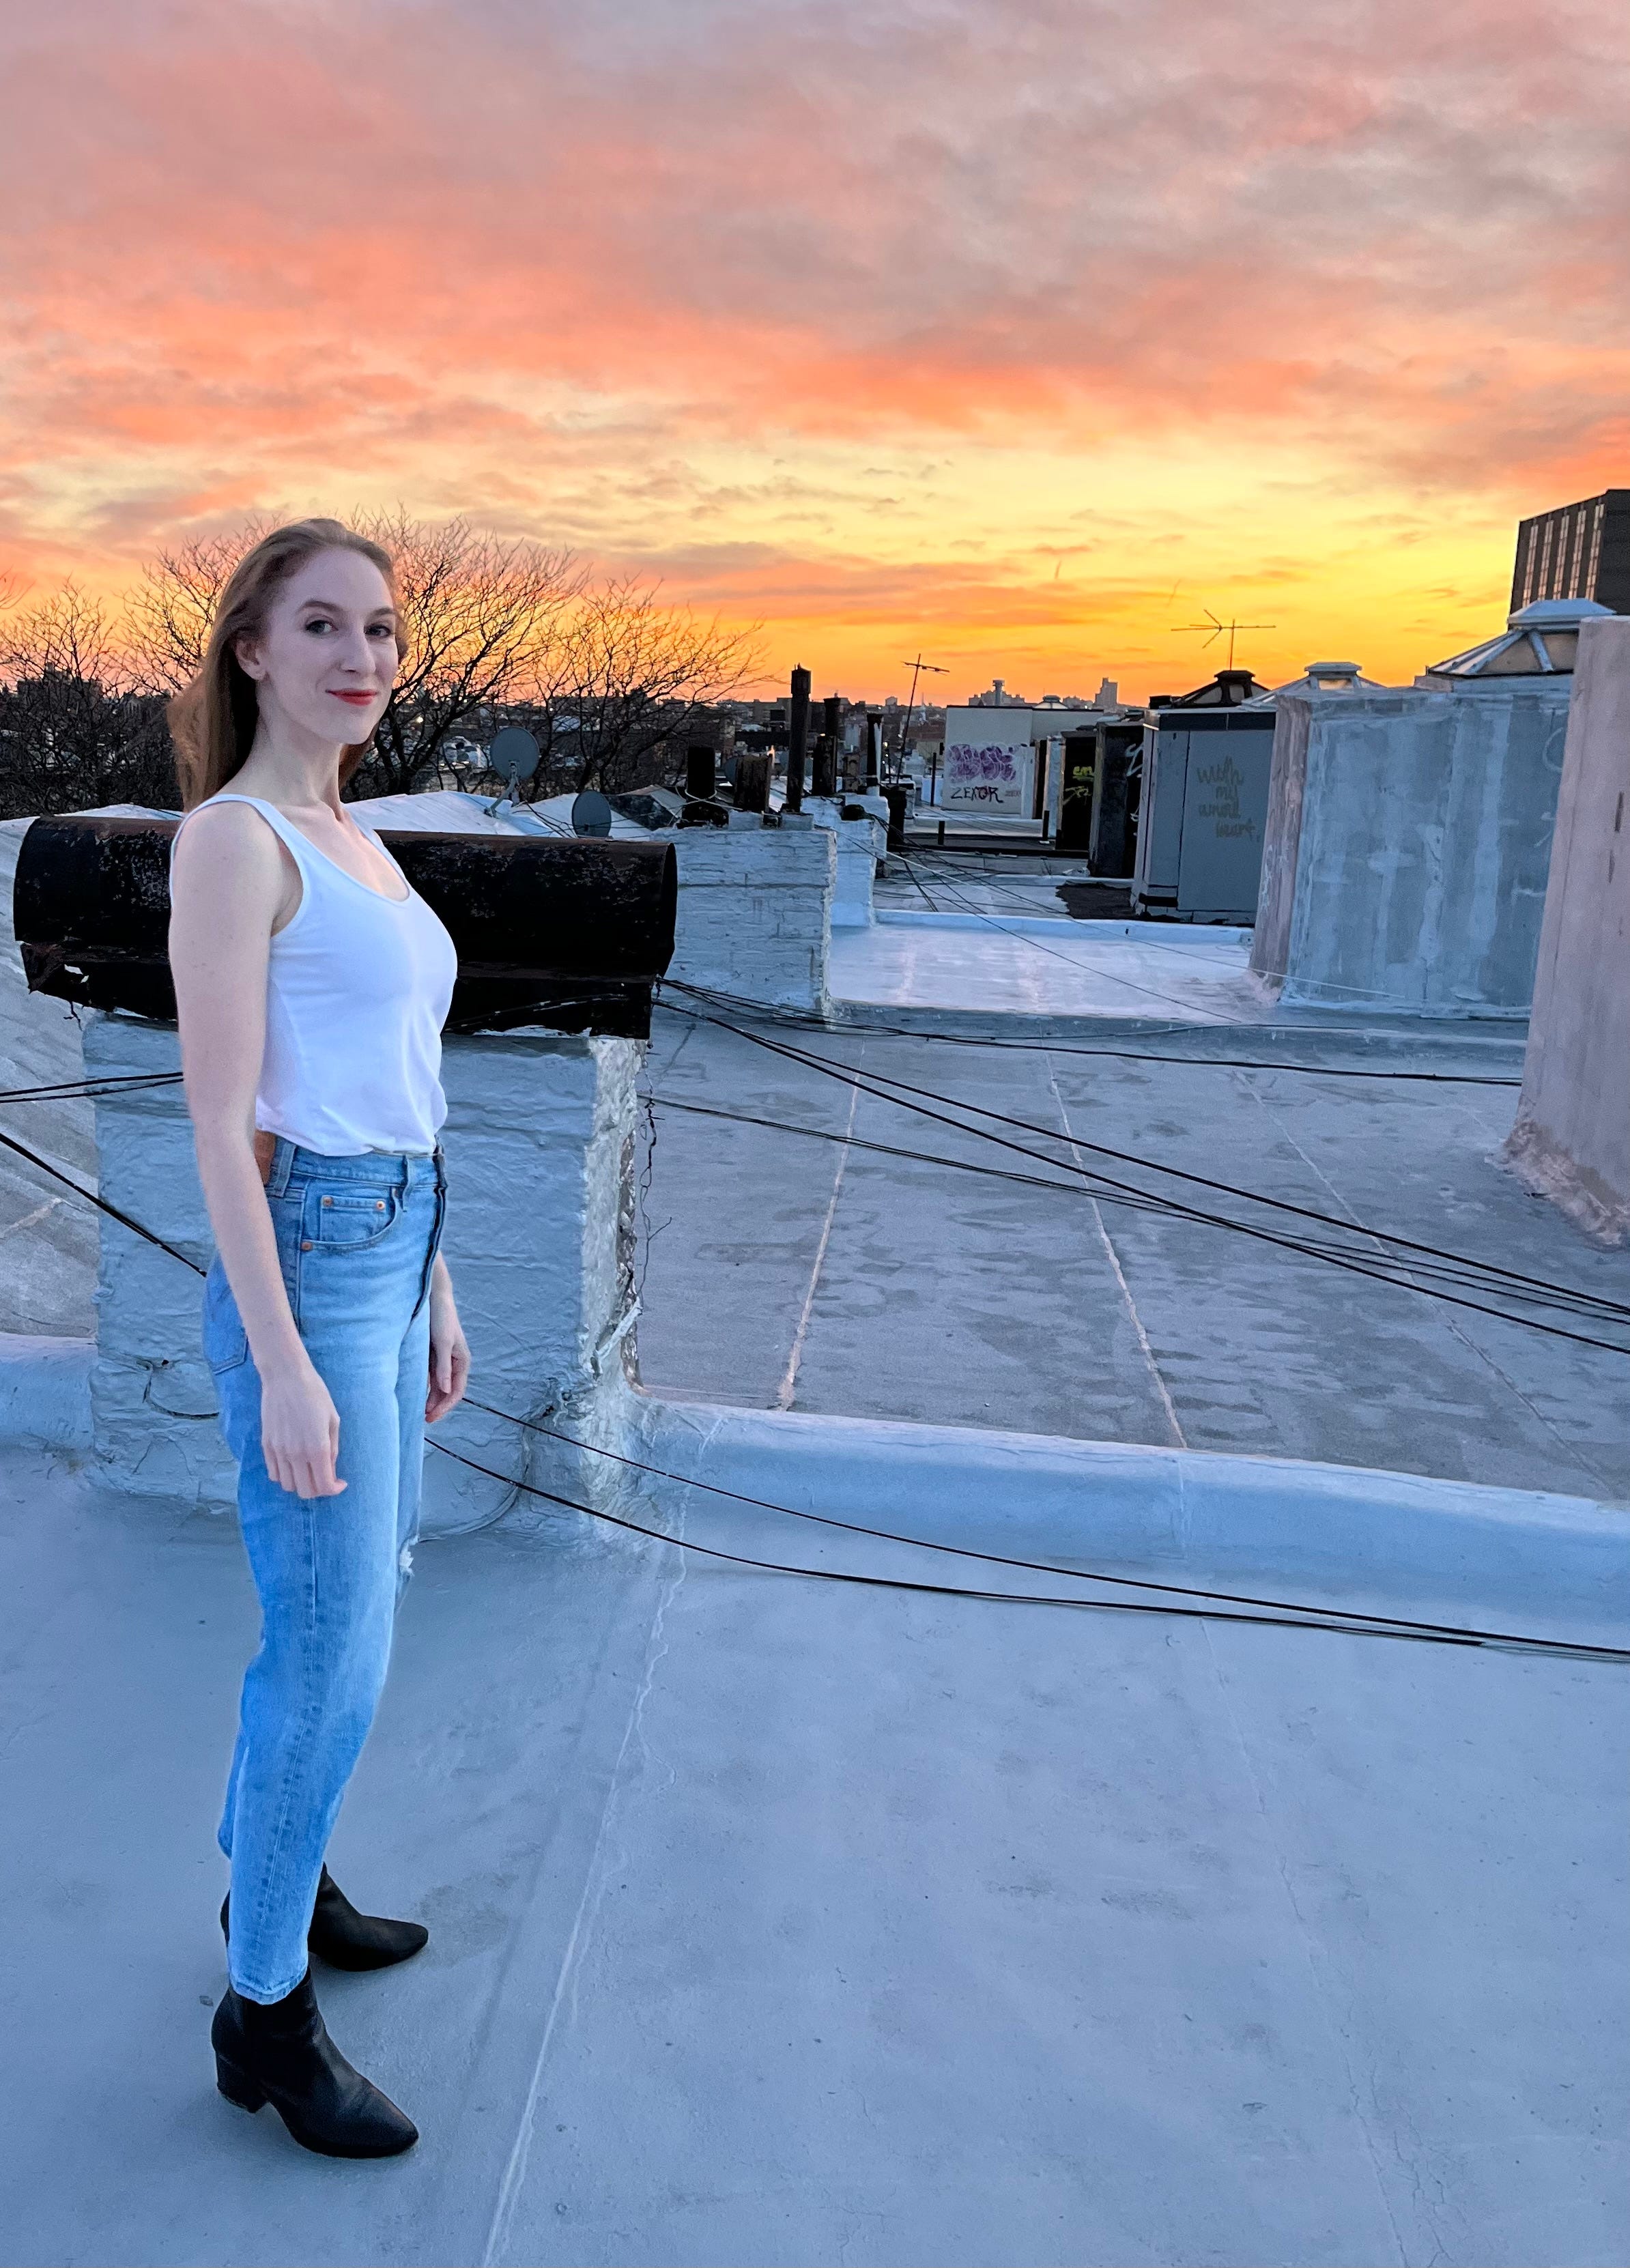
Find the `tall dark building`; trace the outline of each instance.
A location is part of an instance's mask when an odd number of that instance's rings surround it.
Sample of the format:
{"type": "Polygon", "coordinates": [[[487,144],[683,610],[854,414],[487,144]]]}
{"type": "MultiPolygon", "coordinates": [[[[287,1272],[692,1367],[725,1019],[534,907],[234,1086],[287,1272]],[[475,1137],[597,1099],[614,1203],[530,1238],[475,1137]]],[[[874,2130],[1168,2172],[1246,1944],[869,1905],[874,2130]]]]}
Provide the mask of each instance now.
{"type": "Polygon", "coordinates": [[[1611,489],[1597,497],[1560,507],[1519,523],[1511,602],[1512,613],[1537,600],[1580,597],[1591,599],[1621,614],[1630,614],[1630,489],[1611,489]]]}

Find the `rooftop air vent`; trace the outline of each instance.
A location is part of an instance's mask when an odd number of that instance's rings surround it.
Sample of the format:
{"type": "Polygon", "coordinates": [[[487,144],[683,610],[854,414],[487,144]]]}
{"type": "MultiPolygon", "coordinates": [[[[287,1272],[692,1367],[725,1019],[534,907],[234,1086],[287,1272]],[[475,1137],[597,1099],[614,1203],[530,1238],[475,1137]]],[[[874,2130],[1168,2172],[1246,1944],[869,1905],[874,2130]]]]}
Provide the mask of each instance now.
{"type": "Polygon", "coordinates": [[[1339,694],[1387,690],[1382,684],[1361,675],[1359,664],[1349,661],[1317,661],[1307,664],[1301,677],[1276,688],[1269,699],[1287,695],[1339,694]]]}

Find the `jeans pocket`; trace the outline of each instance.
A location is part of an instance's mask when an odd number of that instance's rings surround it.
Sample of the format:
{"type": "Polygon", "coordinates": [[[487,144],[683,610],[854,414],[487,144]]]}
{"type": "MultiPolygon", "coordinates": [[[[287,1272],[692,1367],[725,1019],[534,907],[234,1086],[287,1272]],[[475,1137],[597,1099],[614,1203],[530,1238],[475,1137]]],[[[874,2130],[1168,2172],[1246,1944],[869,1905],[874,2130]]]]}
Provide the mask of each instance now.
{"type": "Polygon", "coordinates": [[[442,1232],[447,1226],[447,1173],[439,1149],[436,1153],[436,1189],[435,1210],[431,1218],[430,1242],[425,1250],[424,1272],[419,1278],[419,1295],[413,1310],[416,1316],[430,1295],[430,1280],[436,1265],[436,1256],[441,1249],[442,1232]]]}
{"type": "Polygon", "coordinates": [[[306,1248],[307,1252],[354,1252],[380,1244],[395,1225],[402,1211],[402,1191],[395,1186],[339,1184],[325,1189],[314,1186],[308,1193],[306,1204],[306,1248]]]}
{"type": "Polygon", "coordinates": [[[249,1353],[247,1335],[222,1264],[218,1255],[206,1276],[203,1314],[203,1352],[212,1373],[218,1377],[243,1365],[249,1353]]]}

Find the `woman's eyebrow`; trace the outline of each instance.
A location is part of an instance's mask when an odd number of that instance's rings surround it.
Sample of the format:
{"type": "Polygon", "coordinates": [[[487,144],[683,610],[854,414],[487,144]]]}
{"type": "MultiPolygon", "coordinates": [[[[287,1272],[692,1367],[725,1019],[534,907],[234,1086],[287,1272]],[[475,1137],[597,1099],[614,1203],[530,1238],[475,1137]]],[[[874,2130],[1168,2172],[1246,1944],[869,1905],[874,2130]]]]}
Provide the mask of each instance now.
{"type": "MultiPolygon", "coordinates": [[[[312,596],[302,602],[302,609],[313,608],[330,613],[343,614],[347,610],[342,602],[312,596]]],[[[387,618],[394,622],[397,619],[396,608],[389,606],[372,610],[366,618],[371,621],[387,618]]]]}

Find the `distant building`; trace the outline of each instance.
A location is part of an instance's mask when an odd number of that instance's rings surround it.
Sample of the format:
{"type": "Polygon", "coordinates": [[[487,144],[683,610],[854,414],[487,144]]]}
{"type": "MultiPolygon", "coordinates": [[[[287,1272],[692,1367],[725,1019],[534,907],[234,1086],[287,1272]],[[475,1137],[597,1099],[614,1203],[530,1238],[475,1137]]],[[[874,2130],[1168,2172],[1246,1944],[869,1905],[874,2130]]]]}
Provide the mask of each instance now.
{"type": "Polygon", "coordinates": [[[1630,614],[1630,489],[1621,488],[1522,520],[1518,529],[1510,610],[1514,615],[1536,600],[1573,598],[1592,599],[1618,614],[1630,614]]]}
{"type": "Polygon", "coordinates": [[[964,706],[971,708],[1024,708],[1079,711],[1116,711],[1119,705],[1117,684],[1104,677],[1096,694],[1091,696],[1045,693],[1038,703],[1007,690],[1005,679],[996,678],[988,690],[971,696],[964,706]]]}

